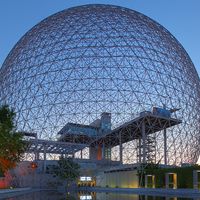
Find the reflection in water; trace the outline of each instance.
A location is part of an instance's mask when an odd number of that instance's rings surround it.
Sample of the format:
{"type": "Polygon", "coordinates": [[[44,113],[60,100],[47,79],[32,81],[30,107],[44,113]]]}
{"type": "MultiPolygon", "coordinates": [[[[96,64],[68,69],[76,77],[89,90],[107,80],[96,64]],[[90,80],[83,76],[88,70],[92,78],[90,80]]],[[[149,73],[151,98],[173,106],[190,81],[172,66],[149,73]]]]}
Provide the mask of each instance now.
{"type": "Polygon", "coordinates": [[[186,198],[168,197],[160,197],[140,195],[133,194],[129,194],[111,193],[82,193],[80,192],[74,195],[74,197],[78,200],[85,200],[89,199],[94,200],[200,200],[200,198],[186,198]]]}
{"type": "Polygon", "coordinates": [[[92,198],[93,200],[92,195],[80,195],[80,200],[92,200],[92,198]]]}
{"type": "MultiPolygon", "coordinates": [[[[21,195],[16,197],[6,198],[3,200],[200,200],[200,198],[194,198],[196,199],[190,198],[185,198],[167,197],[157,197],[132,194],[109,193],[81,193],[81,192],[74,194],[70,193],[63,195],[65,194],[58,193],[54,191],[50,191],[46,192],[37,192],[21,195]]],[[[1,200],[1,196],[0,198],[1,200]]]]}
{"type": "MultiPolygon", "coordinates": [[[[40,192],[36,192],[25,194],[19,194],[15,197],[5,198],[3,198],[3,200],[66,200],[65,195],[64,195],[61,193],[60,193],[53,191],[45,191],[47,192],[42,191],[40,192]]],[[[2,197],[0,195],[0,200],[2,200],[2,197]]],[[[10,195],[12,196],[12,194],[7,194],[10,195]]],[[[76,200],[75,198],[74,200],[76,200]]]]}

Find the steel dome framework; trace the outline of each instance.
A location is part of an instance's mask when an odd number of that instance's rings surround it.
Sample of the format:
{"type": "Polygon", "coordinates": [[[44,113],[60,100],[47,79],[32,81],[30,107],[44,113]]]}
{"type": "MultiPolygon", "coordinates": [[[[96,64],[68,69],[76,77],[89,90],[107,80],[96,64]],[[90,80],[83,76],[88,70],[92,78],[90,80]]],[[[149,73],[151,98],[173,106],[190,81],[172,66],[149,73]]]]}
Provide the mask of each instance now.
{"type": "MultiPolygon", "coordinates": [[[[17,121],[19,130],[37,132],[40,138],[55,139],[58,131],[68,122],[88,124],[98,118],[102,112],[110,112],[112,116],[112,124],[113,128],[133,117],[137,113],[155,106],[165,106],[169,108],[182,108],[174,116],[183,120],[182,124],[170,129],[167,134],[168,146],[168,155],[170,163],[179,164],[183,162],[196,162],[199,155],[199,133],[200,105],[199,78],[192,62],[188,55],[179,42],[163,27],[151,19],[135,11],[120,7],[108,5],[86,5],[65,10],[48,17],[27,32],[14,47],[6,59],[0,71],[0,94],[1,102],[11,105],[17,111],[17,121]]],[[[134,162],[134,152],[137,145],[134,141],[124,145],[124,162],[134,162]]],[[[163,148],[163,136],[159,132],[155,134],[157,157],[162,160],[161,152],[163,148]]]]}

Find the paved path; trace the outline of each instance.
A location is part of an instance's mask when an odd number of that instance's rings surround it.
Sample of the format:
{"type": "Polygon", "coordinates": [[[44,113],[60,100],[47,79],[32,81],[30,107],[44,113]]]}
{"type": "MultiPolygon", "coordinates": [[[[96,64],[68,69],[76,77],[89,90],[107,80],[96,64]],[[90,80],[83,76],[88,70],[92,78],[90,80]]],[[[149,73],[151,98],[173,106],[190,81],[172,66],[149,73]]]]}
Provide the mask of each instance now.
{"type": "Polygon", "coordinates": [[[15,192],[19,192],[26,191],[32,189],[29,187],[25,188],[21,188],[7,189],[0,189],[0,194],[11,193],[15,192]]]}
{"type": "Polygon", "coordinates": [[[0,199],[10,198],[13,197],[18,196],[20,195],[29,193],[33,191],[33,189],[29,187],[25,188],[21,188],[9,189],[1,189],[0,192],[0,199]]]}

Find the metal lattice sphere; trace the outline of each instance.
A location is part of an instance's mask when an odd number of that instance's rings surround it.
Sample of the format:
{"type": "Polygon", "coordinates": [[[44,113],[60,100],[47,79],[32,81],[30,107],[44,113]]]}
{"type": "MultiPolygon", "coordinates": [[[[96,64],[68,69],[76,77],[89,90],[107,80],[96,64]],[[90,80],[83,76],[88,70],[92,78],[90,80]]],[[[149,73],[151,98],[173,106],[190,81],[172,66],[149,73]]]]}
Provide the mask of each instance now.
{"type": "MultiPolygon", "coordinates": [[[[182,119],[183,123],[167,131],[168,143],[168,157],[171,163],[196,162],[199,155],[199,123],[200,105],[199,78],[191,59],[178,41],[163,27],[151,19],[138,12],[129,9],[107,5],[87,5],[64,10],[45,19],[25,34],[11,51],[4,63],[1,70],[0,93],[1,101],[10,105],[16,110],[19,130],[37,132],[41,138],[55,138],[58,131],[68,122],[88,124],[100,117],[102,112],[112,112],[112,127],[116,127],[120,123],[127,121],[137,113],[145,110],[149,110],[154,106],[165,106],[169,108],[181,108],[174,117],[182,119]]],[[[130,161],[135,147],[133,143],[124,147],[129,153],[123,157],[125,161],[130,161]]],[[[160,152],[163,147],[163,140],[161,134],[157,133],[157,156],[162,159],[160,152]]]]}

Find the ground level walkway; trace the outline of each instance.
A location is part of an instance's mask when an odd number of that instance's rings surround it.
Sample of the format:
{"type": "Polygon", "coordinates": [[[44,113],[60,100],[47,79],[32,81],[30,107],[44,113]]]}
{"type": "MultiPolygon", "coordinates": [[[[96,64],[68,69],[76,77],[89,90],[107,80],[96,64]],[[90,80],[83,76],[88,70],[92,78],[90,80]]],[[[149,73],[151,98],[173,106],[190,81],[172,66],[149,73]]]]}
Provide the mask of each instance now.
{"type": "Polygon", "coordinates": [[[22,188],[6,189],[0,189],[0,199],[10,198],[13,197],[23,194],[29,193],[33,191],[36,191],[29,187],[26,188],[22,188]]]}

